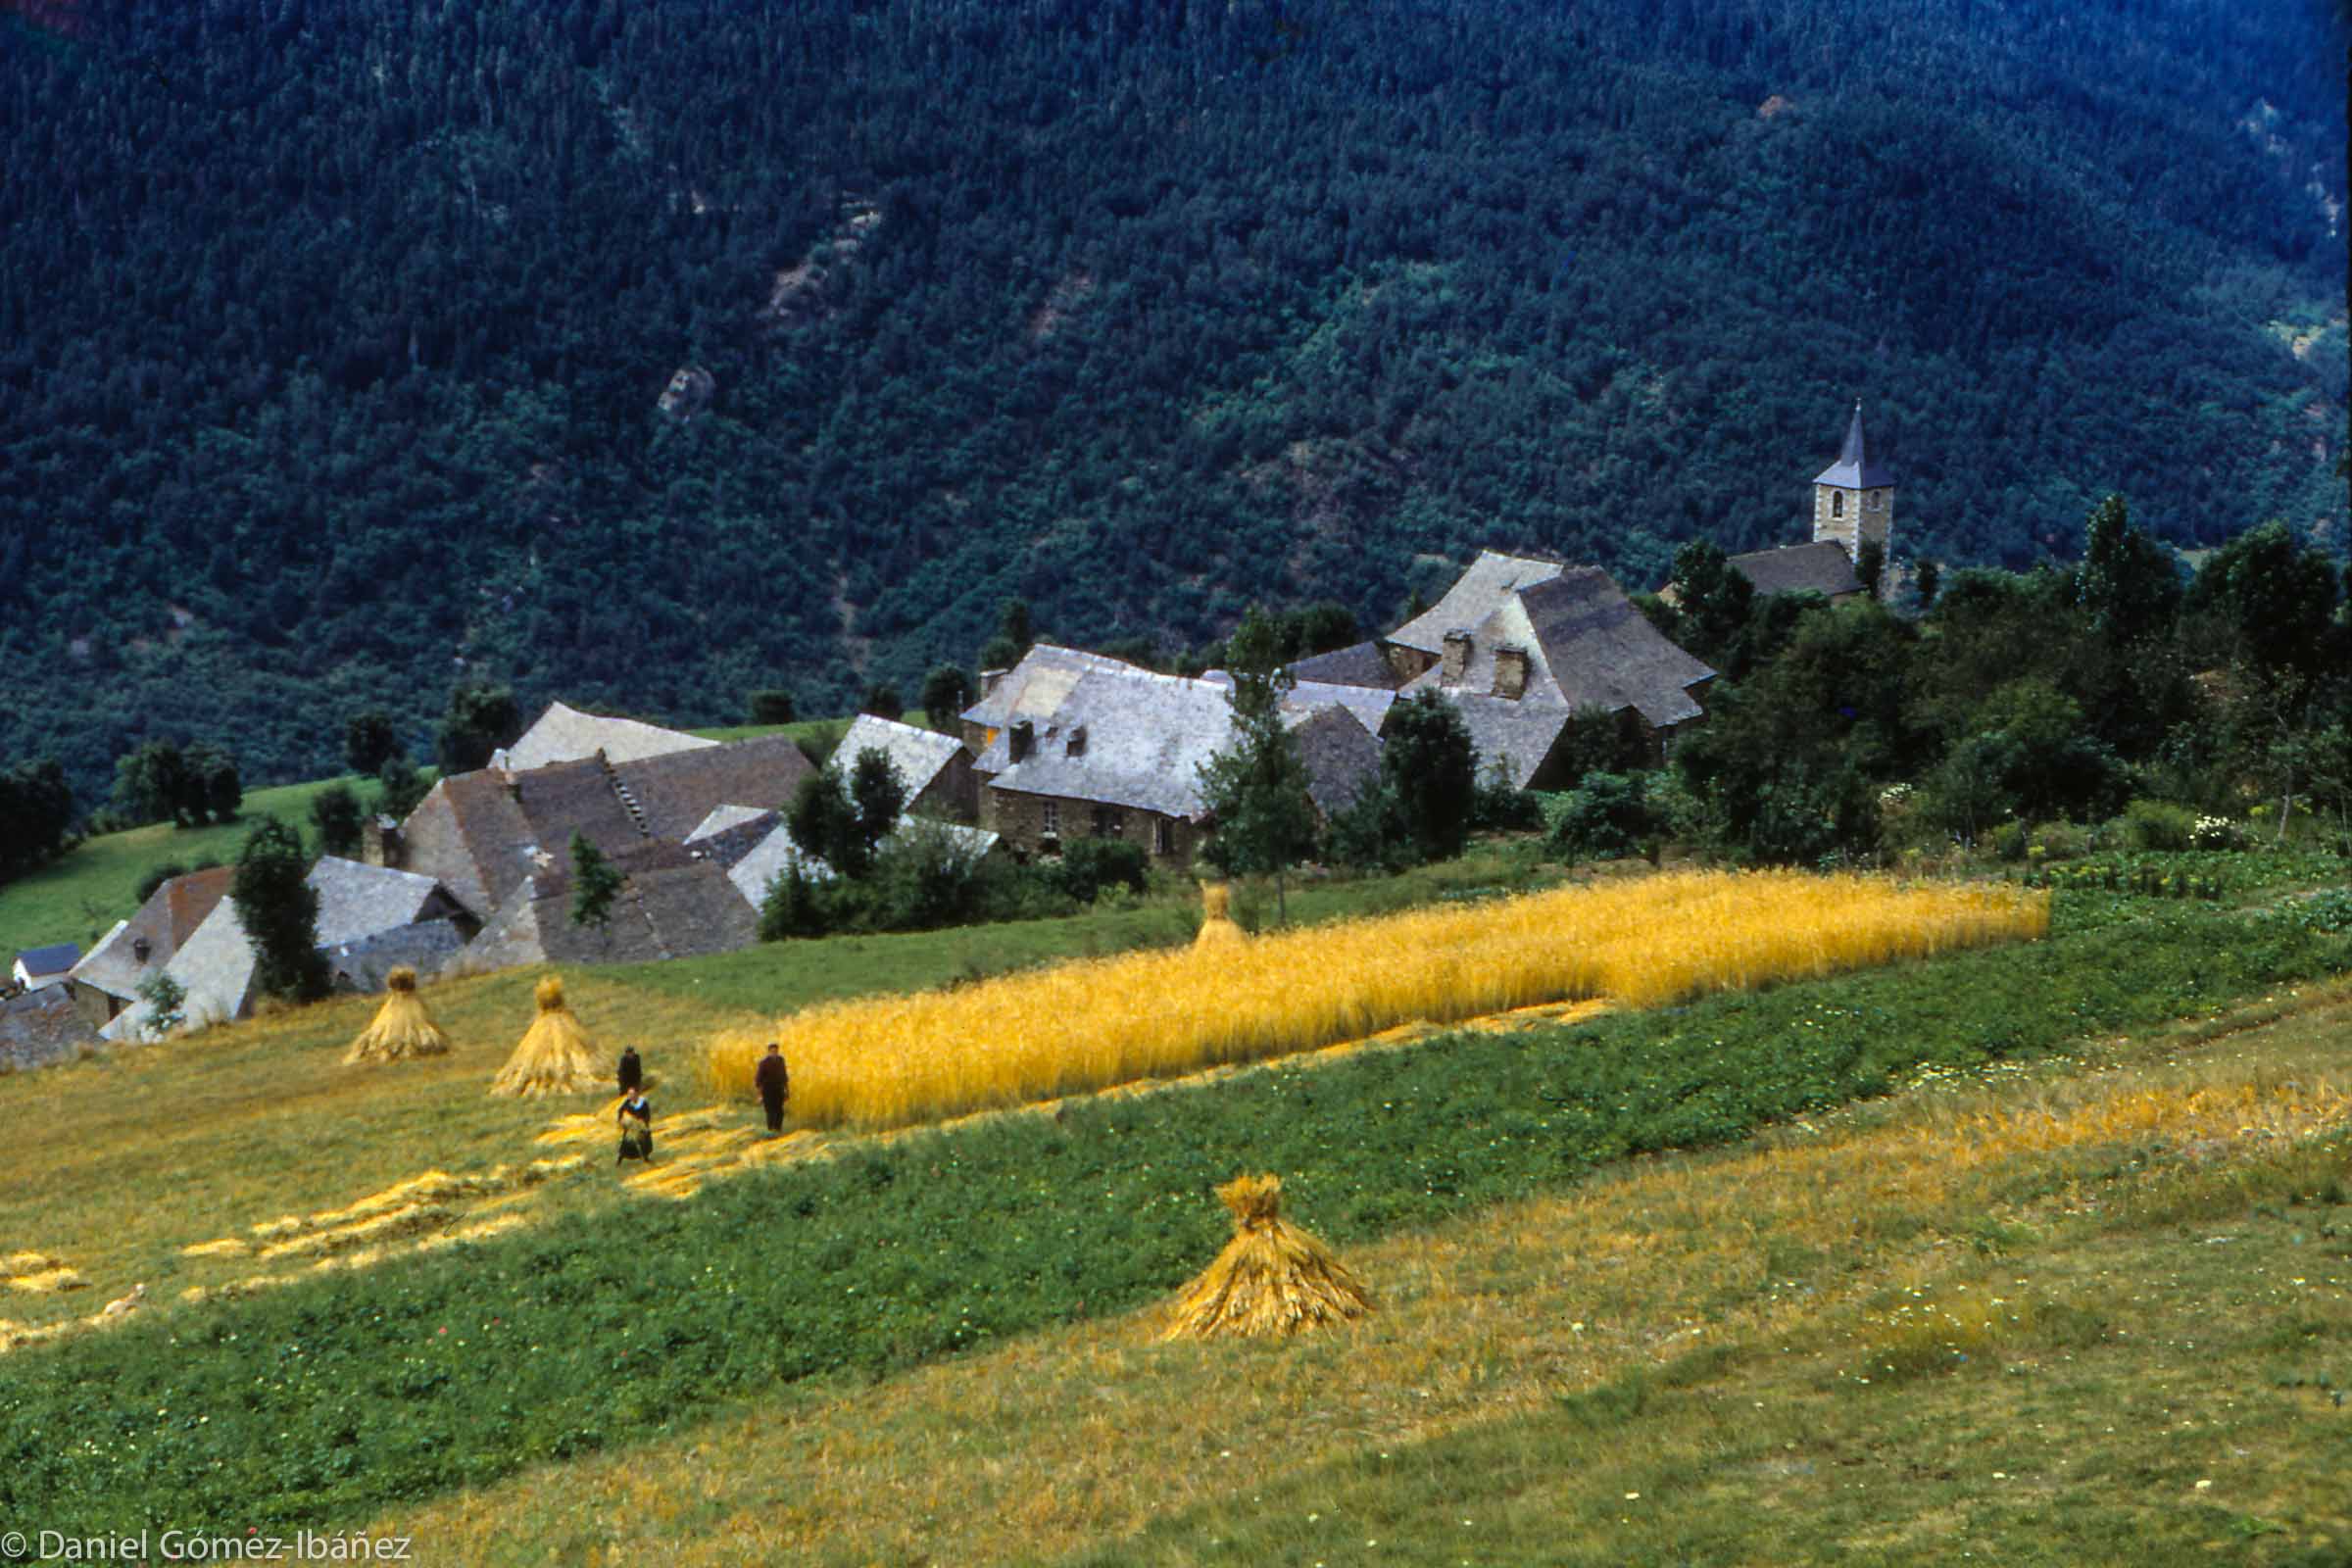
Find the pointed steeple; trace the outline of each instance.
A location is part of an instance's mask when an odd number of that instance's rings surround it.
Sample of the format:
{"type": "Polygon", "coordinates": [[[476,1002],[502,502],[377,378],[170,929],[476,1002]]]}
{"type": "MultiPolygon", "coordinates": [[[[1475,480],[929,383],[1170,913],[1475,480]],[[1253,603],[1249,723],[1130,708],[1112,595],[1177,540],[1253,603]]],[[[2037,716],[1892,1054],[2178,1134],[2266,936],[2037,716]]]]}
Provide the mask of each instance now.
{"type": "Polygon", "coordinates": [[[1882,466],[1872,464],[1867,456],[1861,402],[1857,400],[1838,461],[1824,470],[1813,482],[1817,485],[1831,485],[1848,489],[1873,489],[1891,486],[1893,482],[1890,471],[1882,466]]]}

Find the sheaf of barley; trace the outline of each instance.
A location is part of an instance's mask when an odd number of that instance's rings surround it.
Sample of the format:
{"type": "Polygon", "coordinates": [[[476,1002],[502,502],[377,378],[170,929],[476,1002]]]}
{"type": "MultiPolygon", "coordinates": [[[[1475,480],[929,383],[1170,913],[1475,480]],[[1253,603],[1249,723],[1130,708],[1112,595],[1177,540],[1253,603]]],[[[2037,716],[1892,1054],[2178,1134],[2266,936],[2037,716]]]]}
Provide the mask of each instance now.
{"type": "Polygon", "coordinates": [[[345,1064],[397,1060],[412,1056],[446,1054],[451,1048],[447,1035],[434,1022],[417,993],[416,971],[409,966],[395,967],[386,977],[387,997],[369,1026],[357,1037],[343,1060],[345,1064]]]}
{"type": "Polygon", "coordinates": [[[1292,1334],[1360,1316],[1371,1309],[1371,1298],[1359,1279],[1318,1239],[1280,1217],[1281,1179],[1273,1175],[1244,1176],[1217,1188],[1217,1195],[1234,1214],[1236,1234],[1208,1267],[1186,1287],[1172,1305],[1164,1339],[1257,1337],[1292,1334]]]}
{"type": "Polygon", "coordinates": [[[2047,934],[2047,894],[1997,887],[1900,884],[1889,879],[1779,872],[1688,872],[1261,935],[1243,942],[1077,961],[960,989],[826,1004],[711,1043],[705,1065],[710,1088],[727,1097],[750,1097],[753,1064],[773,1038],[792,1066],[794,1114],[806,1125],[898,1125],[1321,1048],[1421,1019],[1441,1025],[1539,1004],[1600,999],[1628,1008],[1668,1004],[1706,993],[1807,978],[1974,946],[2047,934]]]}
{"type": "Polygon", "coordinates": [[[522,1097],[588,1092],[602,1087],[607,1077],[604,1062],[576,1016],[566,1007],[560,976],[548,975],[536,987],[537,1014],[532,1024],[490,1087],[490,1094],[522,1097]]]}

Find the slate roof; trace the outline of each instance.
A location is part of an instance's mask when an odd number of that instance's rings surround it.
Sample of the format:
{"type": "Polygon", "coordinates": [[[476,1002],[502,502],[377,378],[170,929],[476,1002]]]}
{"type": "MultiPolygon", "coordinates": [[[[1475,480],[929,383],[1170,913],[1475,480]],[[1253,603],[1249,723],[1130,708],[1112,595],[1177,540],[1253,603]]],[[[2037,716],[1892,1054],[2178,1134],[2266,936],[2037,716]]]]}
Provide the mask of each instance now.
{"type": "Polygon", "coordinates": [[[327,972],[337,990],[352,992],[378,992],[395,968],[406,966],[430,981],[466,947],[466,934],[450,919],[429,919],[411,926],[396,926],[351,943],[336,943],[333,948],[318,948],[327,957],[327,972]]]}
{"type": "Polygon", "coordinates": [[[119,922],[74,968],[69,978],[121,999],[133,999],[141,982],[166,965],[225,896],[235,873],[231,867],[216,867],[173,878],[161,885],[129,919],[119,922]],[[136,957],[136,944],[143,940],[149,945],[146,959],[136,957]]]}
{"type": "Polygon", "coordinates": [[[556,701],[510,748],[493,760],[495,765],[511,771],[524,771],[560,762],[589,760],[602,751],[607,761],[616,764],[668,754],[716,746],[716,742],[636,720],[590,714],[556,701]]]}
{"type": "MultiPolygon", "coordinates": [[[[821,858],[801,849],[781,821],[754,848],[727,870],[731,884],[756,912],[764,901],[767,888],[796,858],[810,881],[830,881],[837,873],[821,858]]],[[[885,846],[901,831],[911,828],[944,834],[976,858],[987,855],[1002,839],[997,832],[957,823],[903,816],[891,836],[884,838],[885,846]]]]}
{"type": "Polygon", "coordinates": [[[1160,674],[1118,663],[1114,669],[1083,671],[1052,710],[1035,716],[1035,747],[1020,762],[1010,760],[1011,730],[1001,731],[977,764],[996,788],[1194,817],[1200,811],[1198,768],[1230,741],[1232,710],[1222,684],[1160,674]],[[1082,744],[1074,756],[1070,746],[1083,730],[1082,744]]]}
{"type": "MultiPolygon", "coordinates": [[[[802,782],[815,770],[794,739],[775,734],[627,762],[613,767],[613,777],[635,797],[644,815],[645,830],[657,839],[682,841],[716,808],[729,805],[777,809],[789,804],[802,782]]],[[[600,848],[612,849],[599,837],[600,848]]]]}
{"type": "Polygon", "coordinates": [[[582,832],[610,857],[644,841],[645,835],[617,798],[605,765],[592,760],[555,764],[509,776],[488,768],[439,780],[402,828],[406,868],[437,881],[466,909],[483,918],[506,902],[526,877],[547,866],[567,867],[571,834],[582,832]]]}
{"type": "MultiPolygon", "coordinates": [[[[1286,725],[1294,726],[1324,708],[1336,706],[1349,710],[1368,732],[1377,735],[1398,694],[1395,689],[1297,679],[1293,689],[1284,696],[1283,705],[1286,725]]],[[[1229,671],[1214,669],[1203,672],[1200,679],[1229,690],[1234,680],[1229,671]]]]}
{"type": "Polygon", "coordinates": [[[1350,709],[1334,704],[1316,710],[1291,728],[1309,775],[1308,792],[1318,809],[1327,819],[1352,805],[1366,785],[1379,779],[1383,745],[1350,709]]]}
{"type": "MultiPolygon", "coordinates": [[[[186,991],[180,1010],[188,1026],[199,1027],[235,1020],[250,1013],[256,955],[237,917],[234,900],[223,896],[163,968],[186,991]]],[[[142,1039],[151,1008],[142,999],[123,1010],[101,1029],[101,1037],[112,1040],[142,1039]]]]}
{"type": "Polygon", "coordinates": [[[1083,676],[1093,671],[1151,673],[1117,659],[1049,644],[1034,645],[1016,666],[1002,677],[995,689],[959,715],[965,721],[1000,730],[1021,717],[1039,721],[1051,715],[1069,695],[1083,676]]]}
{"type": "Polygon", "coordinates": [[[712,809],[700,824],[685,837],[683,843],[691,848],[717,836],[776,814],[773,810],[734,805],[723,805],[712,809]]]}
{"type": "Polygon", "coordinates": [[[21,951],[16,956],[15,964],[22,966],[33,985],[37,986],[46,980],[60,978],[71,971],[81,957],[81,950],[75,943],[62,943],[21,951]]]}
{"type": "Polygon", "coordinates": [[[1484,551],[1436,606],[1388,636],[1387,642],[1442,656],[1444,634],[1451,628],[1474,628],[1488,619],[1520,590],[1558,576],[1564,568],[1560,563],[1484,551]]]}
{"type": "Polygon", "coordinates": [[[433,919],[388,930],[366,938],[323,949],[333,983],[340,990],[373,993],[383,991],[390,969],[401,966],[413,967],[420,977],[431,978],[440,972],[466,947],[466,939],[453,920],[433,919]]]}
{"type": "Polygon", "coordinates": [[[758,909],[763,903],[767,887],[797,860],[802,867],[804,875],[811,881],[830,881],[835,873],[823,859],[802,849],[792,837],[787,827],[779,820],[761,840],[727,869],[731,884],[752,908],[758,909]]]}
{"type": "Polygon", "coordinates": [[[51,986],[30,991],[0,1003],[0,1064],[16,1070],[36,1067],[73,1057],[82,1046],[94,1043],[99,1037],[75,1006],[65,987],[51,986]]]}
{"type": "Polygon", "coordinates": [[[1348,647],[1300,660],[1289,667],[1299,683],[1369,688],[1395,691],[1401,683],[1376,641],[1365,641],[1348,647]]]}
{"type": "Polygon", "coordinates": [[[747,807],[727,806],[715,808],[683,842],[688,851],[724,867],[732,868],[768,837],[782,818],[778,810],[756,810],[747,807]]]}
{"type": "Polygon", "coordinates": [[[1445,685],[1442,665],[1424,672],[1405,688],[1408,695],[1427,689],[1463,697],[1493,693],[1496,647],[1511,643],[1530,651],[1526,693],[1521,699],[1494,698],[1515,708],[1597,709],[1613,712],[1631,706],[1652,726],[1663,727],[1699,716],[1702,710],[1689,689],[1713,677],[1714,671],[1664,637],[1598,567],[1568,568],[1512,596],[1475,627],[1463,676],[1456,686],[1445,685]]]}
{"type": "Polygon", "coordinates": [[[1828,540],[1729,557],[1729,564],[1746,575],[1758,595],[1816,592],[1832,597],[1862,592],[1863,587],[1843,547],[1835,541],[1828,540]]]}
{"type": "Polygon", "coordinates": [[[1632,708],[1652,727],[1666,727],[1699,717],[1703,710],[1691,692],[1716,672],[1662,636],[1601,569],[1587,566],[1565,568],[1507,595],[1470,631],[1471,643],[1460,681],[1446,685],[1441,663],[1406,685],[1405,695],[1434,690],[1455,704],[1479,752],[1481,768],[1500,758],[1516,782],[1524,786],[1539,772],[1570,717],[1586,708],[1613,712],[1632,708]],[[1524,693],[1516,699],[1493,695],[1496,649],[1506,643],[1526,649],[1529,665],[1524,693]]]}
{"type": "Polygon", "coordinates": [[[531,870],[528,848],[536,844],[536,833],[500,774],[486,769],[440,778],[401,826],[405,867],[435,879],[471,913],[484,918],[505,900],[531,870]]]}
{"type": "Polygon", "coordinates": [[[456,966],[470,971],[536,962],[599,962],[647,961],[733,951],[757,941],[757,915],[733,891],[724,870],[670,844],[645,843],[613,858],[625,879],[603,929],[575,924],[570,917],[570,878],[560,870],[537,874],[522,883],[458,959],[456,966]]]}
{"type": "Polygon", "coordinates": [[[320,857],[305,880],[320,896],[316,925],[318,945],[329,948],[355,942],[420,921],[444,919],[458,911],[456,904],[431,877],[405,870],[367,864],[336,857],[320,857]]]}
{"type": "Polygon", "coordinates": [[[859,714],[852,724],[833,755],[836,762],[845,770],[853,766],[863,750],[874,749],[886,754],[901,774],[909,802],[922,794],[952,762],[962,744],[956,737],[870,714],[859,714]]]}
{"type": "Polygon", "coordinates": [[[1866,489],[1891,486],[1894,481],[1890,470],[1868,458],[1860,404],[1857,400],[1838,460],[1817,476],[1815,484],[1866,489]]]}

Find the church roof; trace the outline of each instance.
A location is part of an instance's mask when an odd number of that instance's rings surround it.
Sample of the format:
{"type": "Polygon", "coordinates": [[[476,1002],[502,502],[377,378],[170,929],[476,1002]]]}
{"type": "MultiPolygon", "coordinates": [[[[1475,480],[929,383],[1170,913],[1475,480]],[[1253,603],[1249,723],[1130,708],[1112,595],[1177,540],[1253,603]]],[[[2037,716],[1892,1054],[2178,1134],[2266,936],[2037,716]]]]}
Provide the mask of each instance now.
{"type": "Polygon", "coordinates": [[[1857,401],[1838,461],[1822,471],[1815,479],[1814,484],[1866,489],[1891,486],[1894,482],[1890,469],[1870,461],[1867,452],[1860,403],[1857,401]]]}
{"type": "Polygon", "coordinates": [[[1730,557],[1727,564],[1747,577],[1756,593],[1763,595],[1815,592],[1832,597],[1861,593],[1864,589],[1843,547],[1835,541],[1826,540],[1730,557]]]}

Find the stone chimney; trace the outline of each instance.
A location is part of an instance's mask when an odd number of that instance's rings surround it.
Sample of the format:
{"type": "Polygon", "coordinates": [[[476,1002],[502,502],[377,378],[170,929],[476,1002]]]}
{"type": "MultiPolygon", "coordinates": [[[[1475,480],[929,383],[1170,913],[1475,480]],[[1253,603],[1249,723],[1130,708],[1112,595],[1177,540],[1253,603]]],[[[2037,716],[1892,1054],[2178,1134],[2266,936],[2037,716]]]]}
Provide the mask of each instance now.
{"type": "Polygon", "coordinates": [[[1525,647],[1514,644],[1501,644],[1496,647],[1493,696],[1516,701],[1523,697],[1526,688],[1529,665],[1529,654],[1525,647]]]}
{"type": "Polygon", "coordinates": [[[1464,677],[1471,651],[1471,638],[1468,629],[1452,628],[1444,633],[1441,683],[1447,686],[1458,685],[1464,677]]]}
{"type": "Polygon", "coordinates": [[[405,846],[398,822],[388,815],[371,814],[362,823],[362,860],[368,865],[400,869],[405,859],[405,846]]]}
{"type": "Polygon", "coordinates": [[[984,699],[992,695],[1007,672],[1004,668],[984,669],[979,672],[980,697],[984,699]]]}

